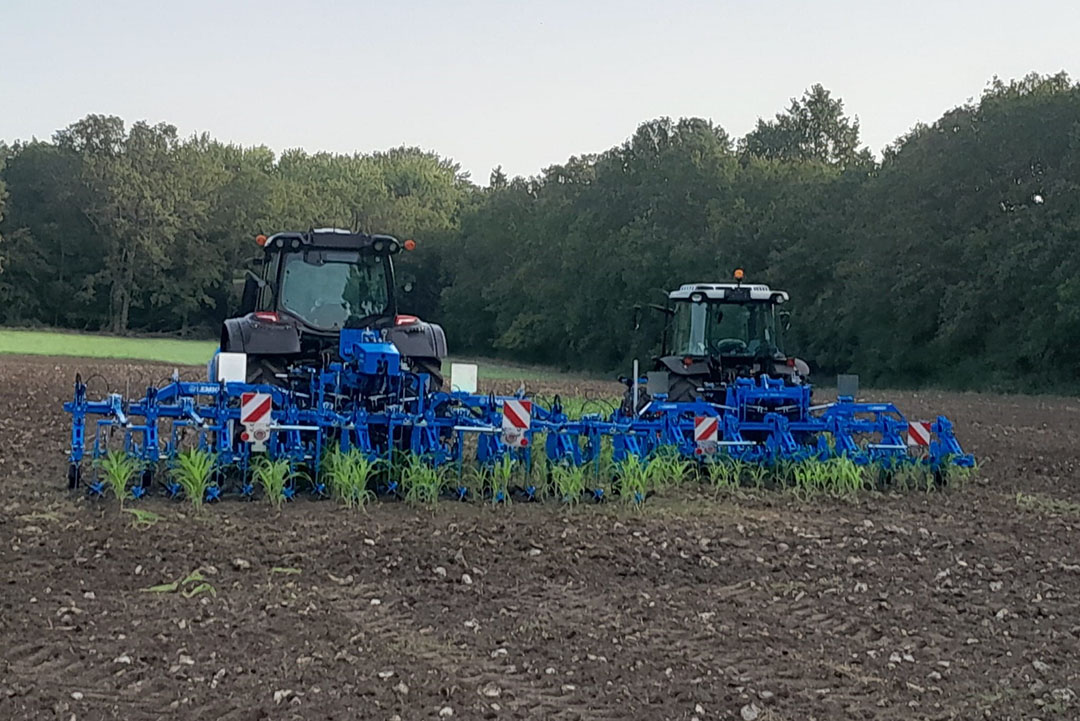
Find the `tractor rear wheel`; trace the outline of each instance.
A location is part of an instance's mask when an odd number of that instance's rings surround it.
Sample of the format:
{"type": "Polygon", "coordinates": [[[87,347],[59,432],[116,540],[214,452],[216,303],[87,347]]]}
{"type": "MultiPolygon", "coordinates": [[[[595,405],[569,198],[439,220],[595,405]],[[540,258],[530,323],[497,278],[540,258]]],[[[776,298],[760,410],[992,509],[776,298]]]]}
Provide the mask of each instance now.
{"type": "Polygon", "coordinates": [[[284,362],[279,359],[267,358],[259,358],[253,359],[249,357],[247,372],[247,382],[251,384],[260,384],[280,386],[287,386],[287,370],[284,362]]]}
{"type": "Polygon", "coordinates": [[[669,377],[669,382],[668,401],[675,402],[690,402],[699,399],[698,389],[702,384],[704,379],[699,377],[691,376],[682,376],[671,374],[669,377]]]}
{"type": "Polygon", "coordinates": [[[408,357],[408,363],[411,369],[415,373],[425,373],[429,375],[430,379],[428,390],[437,392],[443,389],[444,381],[441,369],[441,360],[433,357],[408,357]]]}

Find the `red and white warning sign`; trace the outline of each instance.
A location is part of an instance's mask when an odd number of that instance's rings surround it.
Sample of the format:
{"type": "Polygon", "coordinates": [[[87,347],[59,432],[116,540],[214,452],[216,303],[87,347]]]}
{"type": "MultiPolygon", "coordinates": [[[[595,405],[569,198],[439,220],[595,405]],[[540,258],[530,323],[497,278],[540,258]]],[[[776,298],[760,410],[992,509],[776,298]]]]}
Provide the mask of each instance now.
{"type": "Polygon", "coordinates": [[[705,453],[715,453],[718,447],[719,435],[719,418],[714,416],[696,416],[694,419],[693,438],[697,446],[697,452],[699,455],[705,453]]]}
{"type": "Polygon", "coordinates": [[[907,444],[910,447],[929,447],[931,442],[931,422],[910,422],[908,427],[907,444]]]}
{"type": "Polygon", "coordinates": [[[272,406],[272,400],[271,395],[267,393],[246,392],[241,395],[241,423],[245,425],[252,425],[262,422],[269,423],[272,406]]]}
{"type": "Polygon", "coordinates": [[[265,443],[269,439],[272,405],[272,398],[270,394],[266,393],[244,392],[241,397],[241,409],[240,420],[245,429],[240,436],[242,441],[252,443],[252,449],[256,451],[265,451],[265,443]]]}
{"type": "Polygon", "coordinates": [[[697,443],[718,442],[719,438],[718,417],[712,416],[696,416],[694,420],[694,441],[697,443]]]}
{"type": "Polygon", "coordinates": [[[507,400],[503,402],[502,417],[502,433],[504,441],[508,445],[524,447],[528,445],[526,434],[531,426],[532,400],[507,400]]]}

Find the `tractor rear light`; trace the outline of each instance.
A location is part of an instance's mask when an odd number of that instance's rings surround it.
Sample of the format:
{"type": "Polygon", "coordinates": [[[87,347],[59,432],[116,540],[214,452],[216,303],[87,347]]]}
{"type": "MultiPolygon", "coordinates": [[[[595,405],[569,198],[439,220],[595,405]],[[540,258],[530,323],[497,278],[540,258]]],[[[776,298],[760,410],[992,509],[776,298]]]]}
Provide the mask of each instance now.
{"type": "Polygon", "coordinates": [[[786,366],[794,368],[796,364],[795,362],[795,358],[794,357],[790,357],[786,359],[786,366]]]}
{"type": "Polygon", "coordinates": [[[394,322],[395,326],[399,326],[410,325],[419,322],[419,317],[412,315],[396,315],[394,322]]]}
{"type": "Polygon", "coordinates": [[[254,317],[259,320],[271,323],[276,323],[280,321],[280,317],[278,313],[274,312],[255,312],[254,317]]]}

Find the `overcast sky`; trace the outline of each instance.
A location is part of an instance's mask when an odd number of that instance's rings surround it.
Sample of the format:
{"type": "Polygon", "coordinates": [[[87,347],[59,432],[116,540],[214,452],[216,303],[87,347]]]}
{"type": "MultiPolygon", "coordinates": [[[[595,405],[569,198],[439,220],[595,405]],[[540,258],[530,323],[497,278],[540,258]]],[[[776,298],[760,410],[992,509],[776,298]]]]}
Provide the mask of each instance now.
{"type": "Polygon", "coordinates": [[[453,158],[481,184],[498,163],[510,174],[530,175],[571,155],[602,151],[626,139],[641,121],[661,116],[706,116],[739,137],[760,117],[771,117],[814,82],[827,86],[861,120],[863,140],[876,152],[918,121],[931,122],[948,109],[979,95],[991,77],[1016,78],[1030,71],[1080,73],[1080,0],[951,0],[890,2],[834,0],[758,0],[701,2],[448,0],[203,2],[0,0],[0,140],[43,138],[91,112],[175,124],[183,135],[206,131],[221,141],[346,152],[415,144],[453,158]]]}

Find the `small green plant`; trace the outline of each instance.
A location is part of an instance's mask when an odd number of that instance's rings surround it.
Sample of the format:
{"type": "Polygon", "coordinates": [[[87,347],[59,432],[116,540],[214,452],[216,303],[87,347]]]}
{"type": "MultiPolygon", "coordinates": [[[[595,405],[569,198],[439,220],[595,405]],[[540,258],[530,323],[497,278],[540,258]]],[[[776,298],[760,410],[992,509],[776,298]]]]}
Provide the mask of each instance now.
{"type": "Polygon", "coordinates": [[[130,509],[123,509],[128,513],[132,515],[132,527],[141,530],[145,530],[153,526],[163,518],[161,516],[151,511],[139,509],[130,509]]]}
{"type": "Polygon", "coordinates": [[[527,476],[527,489],[531,487],[533,496],[537,499],[544,499],[549,495],[550,463],[541,444],[536,443],[533,447],[533,452],[529,472],[527,476]]]}
{"type": "Polygon", "coordinates": [[[654,460],[650,462],[644,462],[639,456],[631,455],[625,458],[619,466],[620,498],[626,502],[638,505],[644,502],[648,494],[652,482],[651,478],[654,460]]]}
{"type": "Polygon", "coordinates": [[[1080,519],[1080,503],[1059,499],[1043,494],[1029,494],[1017,492],[1015,500],[1018,508],[1027,511],[1062,516],[1068,516],[1080,519]]]}
{"type": "Polygon", "coordinates": [[[510,503],[509,485],[513,475],[515,461],[511,455],[507,454],[493,464],[488,474],[492,503],[510,503]]]}
{"type": "Polygon", "coordinates": [[[763,465],[751,463],[742,462],[740,467],[741,477],[746,477],[754,488],[759,490],[764,487],[765,481],[769,474],[769,468],[763,465]]]}
{"type": "Polygon", "coordinates": [[[942,479],[944,485],[960,487],[969,481],[972,477],[978,474],[979,469],[977,463],[972,466],[959,466],[954,463],[955,456],[947,456],[944,460],[940,471],[942,479]]]}
{"type": "Polygon", "coordinates": [[[196,569],[185,577],[172,582],[161,584],[140,589],[143,593],[153,593],[157,594],[176,593],[188,599],[192,598],[203,593],[208,593],[213,596],[217,595],[216,588],[206,580],[200,569],[196,569]]]}
{"type": "Polygon", "coordinates": [[[588,472],[586,465],[579,466],[571,464],[559,463],[551,467],[551,475],[557,496],[561,502],[571,505],[579,503],[585,490],[588,472]]]}
{"type": "Polygon", "coordinates": [[[251,467],[253,482],[262,488],[268,501],[276,508],[280,509],[286,497],[285,489],[292,480],[305,477],[305,474],[293,468],[289,459],[283,458],[272,460],[265,456],[259,456],[254,459],[251,467]]]}
{"type": "Polygon", "coordinates": [[[382,463],[378,460],[372,460],[367,454],[356,448],[352,448],[346,453],[335,447],[323,456],[323,468],[332,495],[344,503],[347,508],[364,508],[367,503],[375,497],[369,486],[382,463]]]}
{"type": "Polygon", "coordinates": [[[861,466],[849,457],[835,457],[826,462],[827,469],[833,480],[834,489],[837,494],[842,496],[851,495],[866,489],[867,482],[865,466],[861,466]]]}
{"type": "Polygon", "coordinates": [[[444,484],[443,474],[440,470],[419,457],[410,457],[402,468],[400,481],[405,501],[409,503],[434,507],[437,503],[444,484]]]}
{"type": "Polygon", "coordinates": [[[186,497],[196,511],[201,509],[208,489],[212,484],[212,478],[216,462],[214,454],[202,449],[194,448],[177,454],[175,463],[169,472],[174,481],[180,485],[186,497]]]}
{"type": "Polygon", "coordinates": [[[728,457],[715,457],[706,463],[705,468],[707,480],[716,490],[733,490],[739,486],[739,470],[736,466],[737,461],[728,457]]]}
{"type": "Polygon", "coordinates": [[[122,509],[125,500],[130,497],[129,488],[130,480],[142,469],[143,464],[137,459],[124,452],[111,450],[104,457],[97,459],[95,463],[104,475],[106,483],[122,509]]]}
{"type": "Polygon", "coordinates": [[[671,453],[657,454],[648,461],[646,470],[647,478],[650,489],[659,489],[681,483],[686,477],[691,466],[691,462],[676,454],[671,453]]]}

